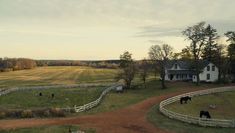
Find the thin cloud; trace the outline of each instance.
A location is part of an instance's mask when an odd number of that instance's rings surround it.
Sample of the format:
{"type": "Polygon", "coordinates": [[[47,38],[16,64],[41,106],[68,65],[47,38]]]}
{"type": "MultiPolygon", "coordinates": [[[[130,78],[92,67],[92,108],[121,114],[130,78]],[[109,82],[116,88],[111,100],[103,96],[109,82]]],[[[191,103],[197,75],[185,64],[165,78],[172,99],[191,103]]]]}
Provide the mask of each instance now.
{"type": "Polygon", "coordinates": [[[158,26],[145,26],[147,27],[143,27],[139,30],[141,30],[140,32],[136,33],[135,37],[157,37],[172,36],[180,36],[182,31],[182,28],[166,28],[158,26]]]}

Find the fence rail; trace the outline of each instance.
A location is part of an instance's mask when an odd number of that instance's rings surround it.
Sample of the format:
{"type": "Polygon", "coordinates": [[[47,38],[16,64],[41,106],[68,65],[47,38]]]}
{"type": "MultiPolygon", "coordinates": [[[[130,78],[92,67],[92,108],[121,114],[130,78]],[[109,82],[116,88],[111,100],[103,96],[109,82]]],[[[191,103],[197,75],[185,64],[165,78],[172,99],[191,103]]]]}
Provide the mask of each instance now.
{"type": "Polygon", "coordinates": [[[74,107],[75,111],[75,112],[79,113],[77,112],[82,112],[90,109],[98,105],[106,94],[113,89],[114,89],[119,86],[121,85],[119,84],[120,85],[115,85],[108,88],[104,90],[98,99],[94,101],[89,103],[82,106],[75,107],[77,106],[74,107]]]}
{"type": "Polygon", "coordinates": [[[195,117],[178,113],[168,110],[164,107],[166,106],[180,100],[181,97],[190,96],[190,97],[194,97],[198,96],[211,94],[216,93],[232,91],[235,91],[235,86],[231,86],[229,87],[223,87],[211,89],[204,90],[187,93],[181,95],[175,96],[165,100],[160,103],[159,108],[160,112],[166,116],[172,119],[174,119],[188,123],[196,124],[202,126],[219,127],[230,127],[235,128],[235,120],[233,119],[229,120],[215,119],[210,119],[195,117]]]}

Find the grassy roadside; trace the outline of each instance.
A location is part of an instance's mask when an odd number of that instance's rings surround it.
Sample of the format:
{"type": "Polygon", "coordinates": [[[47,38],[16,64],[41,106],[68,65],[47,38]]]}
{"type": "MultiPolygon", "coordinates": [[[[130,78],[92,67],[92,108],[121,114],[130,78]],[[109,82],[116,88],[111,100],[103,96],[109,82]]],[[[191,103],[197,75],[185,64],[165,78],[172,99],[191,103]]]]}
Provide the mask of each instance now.
{"type": "MultiPolygon", "coordinates": [[[[1,133],[68,133],[69,131],[69,129],[74,132],[79,130],[80,129],[79,126],[71,125],[65,125],[61,126],[49,126],[51,127],[46,126],[33,128],[24,128],[20,129],[4,130],[0,130],[1,133]]],[[[93,133],[97,132],[93,129],[85,129],[87,130],[82,130],[86,133],[93,133]]]]}

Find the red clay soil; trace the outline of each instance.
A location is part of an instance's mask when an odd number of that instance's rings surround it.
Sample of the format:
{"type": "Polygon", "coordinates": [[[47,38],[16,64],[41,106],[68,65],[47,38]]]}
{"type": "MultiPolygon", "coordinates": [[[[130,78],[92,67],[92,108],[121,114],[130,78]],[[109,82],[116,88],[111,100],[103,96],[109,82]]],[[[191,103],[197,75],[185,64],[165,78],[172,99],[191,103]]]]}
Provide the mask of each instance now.
{"type": "MultiPolygon", "coordinates": [[[[83,129],[89,128],[93,128],[96,129],[97,133],[169,133],[169,131],[165,131],[156,127],[147,121],[146,116],[147,113],[151,107],[157,104],[161,101],[167,98],[183,93],[187,92],[186,91],[174,93],[160,96],[156,97],[150,98],[139,103],[116,111],[111,112],[107,112],[93,115],[89,115],[76,117],[66,118],[43,119],[31,119],[9,120],[1,120],[0,123],[0,129],[8,129],[21,128],[30,127],[54,125],[68,125],[73,124],[78,125],[83,129]]],[[[195,89],[190,89],[191,91],[195,89]]]]}

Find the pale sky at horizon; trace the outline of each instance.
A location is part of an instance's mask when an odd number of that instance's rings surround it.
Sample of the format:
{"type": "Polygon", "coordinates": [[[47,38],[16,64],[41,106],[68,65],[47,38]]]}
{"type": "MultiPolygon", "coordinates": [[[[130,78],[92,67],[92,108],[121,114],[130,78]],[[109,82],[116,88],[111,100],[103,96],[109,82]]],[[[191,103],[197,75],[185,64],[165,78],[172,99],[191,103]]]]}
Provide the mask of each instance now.
{"type": "Polygon", "coordinates": [[[187,27],[197,23],[201,21],[205,21],[215,27],[221,35],[227,31],[235,31],[235,1],[233,0],[152,0],[0,0],[0,57],[23,57],[37,59],[61,59],[84,60],[118,59],[120,54],[127,50],[130,51],[135,59],[141,59],[148,56],[148,50],[150,46],[160,41],[167,43],[174,47],[175,51],[179,51],[184,47],[189,44],[181,34],[181,31],[187,27]]]}

